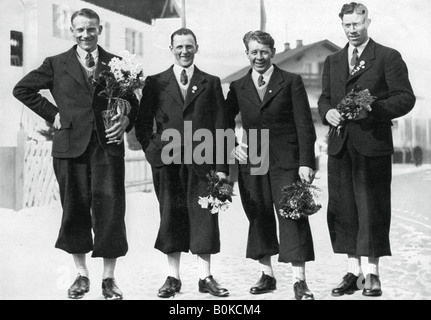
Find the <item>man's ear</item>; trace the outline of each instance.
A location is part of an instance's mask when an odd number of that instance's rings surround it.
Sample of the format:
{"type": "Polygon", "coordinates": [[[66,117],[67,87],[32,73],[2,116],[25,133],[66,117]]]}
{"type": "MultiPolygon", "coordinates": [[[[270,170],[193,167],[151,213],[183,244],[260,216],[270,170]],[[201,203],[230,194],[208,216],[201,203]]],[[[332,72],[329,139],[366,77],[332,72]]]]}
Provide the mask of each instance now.
{"type": "Polygon", "coordinates": [[[198,53],[199,49],[199,45],[196,44],[196,48],[195,53],[198,53]]]}
{"type": "Polygon", "coordinates": [[[371,23],[371,19],[367,18],[365,21],[365,28],[368,29],[371,23]]]}
{"type": "Polygon", "coordinates": [[[98,35],[102,35],[101,34],[103,30],[103,26],[101,25],[100,24],[99,29],[98,35]]]}
{"type": "Polygon", "coordinates": [[[271,58],[275,58],[274,57],[276,53],[276,49],[275,46],[272,50],[271,58]]]}

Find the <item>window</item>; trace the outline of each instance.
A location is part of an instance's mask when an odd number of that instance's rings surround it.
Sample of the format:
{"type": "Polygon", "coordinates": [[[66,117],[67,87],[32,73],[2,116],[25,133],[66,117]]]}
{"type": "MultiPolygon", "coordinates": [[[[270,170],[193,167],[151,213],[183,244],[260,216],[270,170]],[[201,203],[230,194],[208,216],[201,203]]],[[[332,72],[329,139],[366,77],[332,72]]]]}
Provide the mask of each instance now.
{"type": "Polygon", "coordinates": [[[126,31],[126,50],[128,50],[131,54],[135,54],[139,56],[143,56],[143,33],[127,28],[126,31]]]}
{"type": "Polygon", "coordinates": [[[23,33],[21,32],[15,31],[11,31],[10,34],[10,51],[11,53],[10,58],[10,62],[11,66],[23,67],[23,33]]]}

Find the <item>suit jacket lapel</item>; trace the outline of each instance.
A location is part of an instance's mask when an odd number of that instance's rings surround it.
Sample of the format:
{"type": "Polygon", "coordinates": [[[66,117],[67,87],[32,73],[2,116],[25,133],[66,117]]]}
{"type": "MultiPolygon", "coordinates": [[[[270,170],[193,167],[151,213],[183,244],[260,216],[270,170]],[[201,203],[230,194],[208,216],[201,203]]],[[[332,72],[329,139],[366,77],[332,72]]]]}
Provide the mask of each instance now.
{"type": "Polygon", "coordinates": [[[359,67],[358,67],[353,70],[357,70],[354,74],[350,74],[347,80],[346,84],[351,81],[355,79],[365,72],[366,71],[371,68],[372,64],[372,62],[375,58],[375,43],[371,38],[369,42],[367,45],[361,55],[359,59],[359,67]]]}
{"type": "Polygon", "coordinates": [[[251,72],[252,74],[252,69],[250,69],[250,70],[244,79],[244,82],[241,88],[242,88],[242,95],[254,105],[259,109],[261,105],[261,101],[256,88],[252,79],[251,72]]]}
{"type": "Polygon", "coordinates": [[[266,90],[263,101],[262,102],[260,108],[264,108],[267,103],[275,97],[282,88],[281,83],[284,82],[280,69],[279,70],[277,66],[274,66],[274,70],[267,87],[266,90]]]}
{"type": "Polygon", "coordinates": [[[186,98],[183,108],[183,111],[186,110],[189,105],[205,90],[204,82],[206,81],[204,74],[195,66],[194,72],[192,78],[190,79],[190,83],[188,87],[186,98]]]}
{"type": "Polygon", "coordinates": [[[108,71],[110,70],[109,63],[112,57],[104,50],[100,47],[99,48],[99,57],[95,72],[95,78],[99,78],[100,74],[104,71],[108,71]]]}
{"type": "Polygon", "coordinates": [[[79,61],[77,56],[76,55],[76,46],[73,47],[73,48],[69,50],[65,60],[64,61],[65,67],[65,71],[81,85],[85,87],[87,89],[91,91],[88,85],[88,81],[85,76],[83,70],[83,68],[79,61]]]}
{"type": "Polygon", "coordinates": [[[346,83],[349,77],[349,73],[350,73],[349,69],[348,56],[348,48],[349,44],[347,44],[341,51],[336,62],[336,66],[335,70],[339,70],[340,71],[336,73],[340,76],[340,79],[342,83],[346,83]]]}
{"type": "Polygon", "coordinates": [[[163,90],[176,101],[178,105],[182,107],[184,103],[181,92],[173,71],[173,66],[171,66],[171,68],[166,71],[162,80],[163,82],[163,90]]]}

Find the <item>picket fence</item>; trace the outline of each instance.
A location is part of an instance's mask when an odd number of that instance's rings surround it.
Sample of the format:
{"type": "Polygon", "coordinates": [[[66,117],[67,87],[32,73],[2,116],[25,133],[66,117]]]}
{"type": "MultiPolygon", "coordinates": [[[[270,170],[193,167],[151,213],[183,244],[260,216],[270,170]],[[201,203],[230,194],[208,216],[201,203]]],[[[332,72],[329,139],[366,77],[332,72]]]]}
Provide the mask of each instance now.
{"type": "MultiPolygon", "coordinates": [[[[49,205],[60,200],[58,184],[54,172],[51,154],[52,142],[48,141],[38,141],[32,140],[25,142],[24,149],[23,196],[23,207],[32,207],[49,205]]],[[[144,153],[140,150],[131,150],[126,147],[125,168],[125,180],[126,192],[152,192],[152,183],[151,168],[144,156],[144,153]]]]}

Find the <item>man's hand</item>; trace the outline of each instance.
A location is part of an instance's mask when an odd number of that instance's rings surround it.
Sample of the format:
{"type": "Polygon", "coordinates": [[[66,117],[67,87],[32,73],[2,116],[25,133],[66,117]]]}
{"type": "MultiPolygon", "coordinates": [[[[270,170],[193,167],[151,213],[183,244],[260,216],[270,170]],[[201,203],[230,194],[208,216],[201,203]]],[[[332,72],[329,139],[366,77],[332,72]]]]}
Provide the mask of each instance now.
{"type": "Polygon", "coordinates": [[[61,113],[58,113],[55,115],[55,119],[53,125],[54,129],[59,130],[61,129],[60,114],[61,113]]]}
{"type": "Polygon", "coordinates": [[[312,169],[312,168],[304,166],[301,166],[298,171],[300,179],[305,181],[309,183],[312,183],[314,179],[315,174],[315,170],[312,169]]]}
{"type": "Polygon", "coordinates": [[[235,157],[237,160],[242,161],[246,161],[248,157],[247,154],[247,152],[242,148],[248,148],[248,145],[243,143],[239,143],[231,153],[231,158],[235,157]]]}
{"type": "Polygon", "coordinates": [[[220,182],[222,180],[227,180],[227,176],[226,173],[222,172],[217,172],[216,174],[218,177],[220,182]]]}
{"type": "Polygon", "coordinates": [[[329,124],[330,124],[334,127],[338,127],[343,120],[343,118],[340,114],[336,109],[331,109],[326,113],[325,117],[329,124]]]}
{"type": "Polygon", "coordinates": [[[124,138],[124,134],[130,122],[129,118],[126,116],[117,114],[111,119],[116,122],[110,129],[106,130],[107,136],[106,134],[106,138],[110,141],[106,142],[109,144],[117,143],[118,145],[122,143],[124,138]]]}

